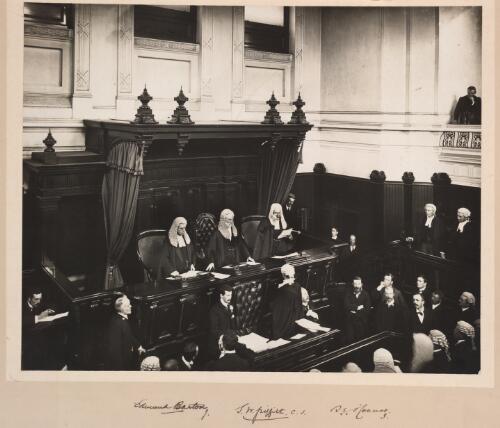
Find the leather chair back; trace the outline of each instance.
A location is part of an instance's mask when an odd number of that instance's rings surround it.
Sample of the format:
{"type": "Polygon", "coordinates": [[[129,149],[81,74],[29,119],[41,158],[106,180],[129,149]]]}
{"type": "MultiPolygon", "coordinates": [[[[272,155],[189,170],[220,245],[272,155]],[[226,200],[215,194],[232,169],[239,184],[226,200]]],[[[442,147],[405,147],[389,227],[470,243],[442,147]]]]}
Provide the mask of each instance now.
{"type": "Polygon", "coordinates": [[[144,281],[155,281],[162,249],[164,245],[167,234],[167,230],[161,229],[155,229],[153,230],[147,230],[138,234],[137,239],[137,252],[139,260],[144,270],[144,281]]]}
{"type": "Polygon", "coordinates": [[[262,283],[262,282],[252,281],[238,284],[233,287],[236,323],[236,327],[238,335],[245,335],[256,330],[261,317],[262,311],[263,288],[262,283]]]}
{"type": "Polygon", "coordinates": [[[257,229],[261,220],[266,217],[263,215],[251,215],[243,218],[241,225],[241,233],[248,247],[251,255],[253,252],[257,233],[257,229]]]}
{"type": "Polygon", "coordinates": [[[198,261],[203,264],[206,258],[206,248],[210,239],[217,228],[217,223],[216,218],[213,214],[209,213],[200,213],[195,220],[194,229],[195,243],[197,254],[198,261]]]}

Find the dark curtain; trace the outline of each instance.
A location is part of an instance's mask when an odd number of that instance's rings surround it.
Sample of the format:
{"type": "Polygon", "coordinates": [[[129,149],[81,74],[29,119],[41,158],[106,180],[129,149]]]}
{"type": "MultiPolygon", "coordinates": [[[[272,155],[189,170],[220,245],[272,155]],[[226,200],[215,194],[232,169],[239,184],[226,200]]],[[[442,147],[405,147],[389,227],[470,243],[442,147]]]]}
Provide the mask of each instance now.
{"type": "Polygon", "coordinates": [[[259,176],[259,186],[258,209],[259,214],[267,215],[271,204],[276,202],[283,204],[292,187],[298,166],[300,155],[296,142],[292,140],[288,141],[280,141],[272,150],[270,144],[265,144],[259,176]]]}
{"type": "Polygon", "coordinates": [[[143,157],[142,148],[135,142],[122,142],[115,145],[109,152],[106,163],[107,168],[102,187],[102,196],[107,247],[107,259],[104,289],[112,289],[122,285],[123,281],[118,264],[126,249],[132,236],[136,212],[140,180],[140,176],[143,175],[143,157]]]}

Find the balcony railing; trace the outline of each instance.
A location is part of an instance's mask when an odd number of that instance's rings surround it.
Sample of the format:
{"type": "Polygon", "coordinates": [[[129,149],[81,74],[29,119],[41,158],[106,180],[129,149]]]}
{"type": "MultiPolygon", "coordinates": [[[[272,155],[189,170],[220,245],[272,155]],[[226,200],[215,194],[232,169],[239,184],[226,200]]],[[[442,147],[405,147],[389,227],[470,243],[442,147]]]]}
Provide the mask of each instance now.
{"type": "Polygon", "coordinates": [[[443,132],[440,138],[440,146],[449,148],[472,149],[481,150],[481,132],[461,131],[443,131],[443,132]]]}

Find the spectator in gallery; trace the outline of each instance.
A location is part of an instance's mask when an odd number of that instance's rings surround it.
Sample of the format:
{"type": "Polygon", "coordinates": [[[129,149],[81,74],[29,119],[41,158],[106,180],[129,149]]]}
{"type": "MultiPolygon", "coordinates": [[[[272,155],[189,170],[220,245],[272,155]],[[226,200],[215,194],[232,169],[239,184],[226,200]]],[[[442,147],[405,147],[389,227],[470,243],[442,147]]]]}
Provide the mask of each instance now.
{"type": "Polygon", "coordinates": [[[138,356],[145,351],[135,336],[130,325],[128,317],[132,312],[132,307],[130,301],[126,295],[117,298],[114,305],[115,312],[112,315],[108,325],[107,336],[107,341],[106,366],[107,370],[137,370],[138,356]]]}
{"type": "Polygon", "coordinates": [[[290,192],[285,203],[283,213],[285,219],[289,226],[290,227],[296,230],[300,230],[299,214],[295,203],[296,199],[295,194],[291,193],[290,192]]]}
{"type": "Polygon", "coordinates": [[[182,217],[176,217],[172,223],[165,241],[160,257],[157,278],[164,279],[170,276],[178,276],[183,273],[195,270],[195,251],[190,238],[186,230],[187,224],[187,220],[182,217]]]}
{"type": "Polygon", "coordinates": [[[400,307],[407,308],[406,302],[401,292],[394,284],[394,275],[391,273],[386,273],[383,278],[379,285],[372,291],[372,300],[376,306],[381,300],[383,292],[386,287],[392,287],[394,290],[394,299],[400,307]]]}
{"type": "MultiPolygon", "coordinates": [[[[416,234],[416,249],[423,252],[430,254],[438,255],[442,252],[444,252],[445,229],[440,218],[437,215],[437,209],[435,205],[431,203],[427,203],[424,208],[425,216],[420,223],[419,227],[416,234]]],[[[406,239],[411,242],[413,238],[406,239]]]]}
{"type": "Polygon", "coordinates": [[[350,234],[348,244],[345,248],[341,255],[341,269],[344,279],[350,280],[354,275],[359,275],[360,271],[360,249],[355,234],[350,234]]]}
{"type": "Polygon", "coordinates": [[[229,209],[224,209],[220,214],[220,219],[217,227],[217,231],[212,235],[208,244],[208,254],[209,264],[206,269],[208,271],[228,265],[235,265],[247,261],[253,262],[246,245],[239,234],[234,222],[234,212],[229,209]]]}
{"type": "Polygon", "coordinates": [[[467,95],[460,97],[455,108],[454,115],[454,119],[457,124],[474,125],[481,124],[481,98],[476,96],[476,88],[473,86],[469,86],[467,89],[467,95]]]}
{"type": "Polygon", "coordinates": [[[309,318],[312,320],[317,321],[318,319],[318,314],[314,311],[311,308],[310,303],[310,299],[308,291],[303,287],[301,287],[302,307],[302,314],[301,318],[309,318]]]}
{"type": "Polygon", "coordinates": [[[236,350],[238,343],[238,337],[234,331],[228,330],[222,337],[222,352],[220,358],[207,363],[206,369],[210,371],[248,371],[250,367],[249,361],[237,354],[236,350]]]}
{"type": "Polygon", "coordinates": [[[161,370],[159,357],[155,356],[149,356],[145,358],[144,358],[140,365],[140,371],[159,371],[161,370]]]}
{"type": "Polygon", "coordinates": [[[393,357],[391,353],[387,349],[383,348],[379,348],[373,353],[373,358],[374,368],[373,373],[402,373],[399,367],[395,365],[393,357]]]}
{"type": "Polygon", "coordinates": [[[258,260],[263,259],[277,255],[284,255],[293,251],[295,244],[295,240],[290,226],[284,216],[282,206],[278,203],[273,203],[270,208],[268,216],[260,221],[257,230],[253,254],[254,258],[258,260]]]}
{"type": "Polygon", "coordinates": [[[223,333],[228,330],[234,330],[236,326],[235,319],[234,309],[231,304],[232,296],[232,287],[228,284],[223,284],[219,289],[219,299],[211,308],[209,312],[209,331],[208,352],[211,357],[218,358],[221,350],[221,342],[223,333]]]}
{"type": "Polygon", "coordinates": [[[476,300],[473,294],[469,292],[465,291],[460,296],[458,302],[458,307],[459,305],[457,316],[457,321],[463,320],[464,321],[471,325],[473,325],[475,321],[479,318],[477,312],[475,308],[476,300]]]}
{"type": "Polygon", "coordinates": [[[184,345],[182,354],[179,362],[180,370],[185,371],[190,371],[196,369],[196,360],[198,356],[199,352],[199,348],[197,344],[191,341],[189,341],[184,345]]]}
{"type": "Polygon", "coordinates": [[[431,310],[425,308],[425,301],[421,294],[417,293],[413,295],[413,301],[414,309],[411,316],[411,327],[413,333],[421,333],[428,334],[432,327],[432,314],[431,310]]]}
{"type": "Polygon", "coordinates": [[[479,356],[475,341],[475,330],[473,326],[464,321],[458,321],[454,330],[453,335],[455,341],[451,352],[452,360],[452,369],[454,373],[465,374],[470,374],[477,373],[479,369],[479,356]]]}
{"type": "Polygon", "coordinates": [[[331,230],[331,236],[330,238],[331,246],[333,246],[344,243],[344,242],[340,240],[339,235],[338,229],[336,227],[332,227],[331,230]]]}
{"type": "Polygon", "coordinates": [[[351,343],[366,337],[368,330],[368,319],[371,307],[371,303],[369,295],[363,288],[362,278],[358,277],[354,277],[351,290],[346,292],[344,300],[344,309],[346,316],[345,338],[347,343],[351,343]]]}
{"type": "Polygon", "coordinates": [[[402,333],[408,333],[408,319],[406,308],[397,303],[394,298],[394,289],[392,286],[384,287],[384,292],[382,300],[377,306],[375,314],[375,329],[377,333],[385,331],[390,331],[402,333]]]}
{"type": "Polygon", "coordinates": [[[302,318],[302,310],[303,312],[301,287],[295,279],[295,268],[289,264],[284,264],[281,268],[281,272],[283,280],[278,286],[275,297],[271,305],[272,319],[272,339],[287,338],[293,335],[297,329],[296,321],[302,318]]]}

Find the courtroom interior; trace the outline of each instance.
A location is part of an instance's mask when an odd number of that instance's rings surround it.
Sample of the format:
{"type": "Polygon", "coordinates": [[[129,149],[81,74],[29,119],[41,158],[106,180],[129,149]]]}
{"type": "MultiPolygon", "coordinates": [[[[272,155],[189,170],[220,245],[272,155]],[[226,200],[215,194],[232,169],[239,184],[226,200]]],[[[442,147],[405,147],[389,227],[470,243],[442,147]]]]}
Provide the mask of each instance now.
{"type": "Polygon", "coordinates": [[[342,372],[478,374],[480,367],[480,301],[482,7],[351,7],[139,5],[24,3],[23,124],[22,300],[16,304],[22,311],[21,369],[30,370],[342,372]]]}

